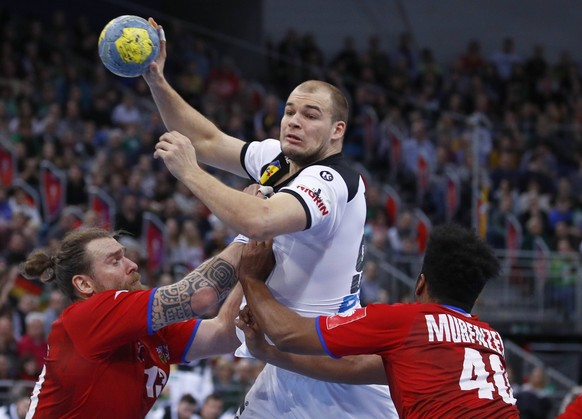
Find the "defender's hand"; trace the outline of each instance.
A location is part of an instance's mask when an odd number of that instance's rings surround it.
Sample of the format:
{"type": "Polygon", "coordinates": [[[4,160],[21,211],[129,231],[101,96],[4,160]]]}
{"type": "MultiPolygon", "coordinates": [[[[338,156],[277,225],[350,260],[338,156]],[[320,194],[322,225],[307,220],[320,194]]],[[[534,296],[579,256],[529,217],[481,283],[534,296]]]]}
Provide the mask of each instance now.
{"type": "Polygon", "coordinates": [[[239,281],[252,280],[256,280],[265,281],[275,265],[275,260],[272,248],[273,241],[271,240],[258,242],[254,240],[249,240],[248,244],[243,249],[237,272],[239,281]]]}

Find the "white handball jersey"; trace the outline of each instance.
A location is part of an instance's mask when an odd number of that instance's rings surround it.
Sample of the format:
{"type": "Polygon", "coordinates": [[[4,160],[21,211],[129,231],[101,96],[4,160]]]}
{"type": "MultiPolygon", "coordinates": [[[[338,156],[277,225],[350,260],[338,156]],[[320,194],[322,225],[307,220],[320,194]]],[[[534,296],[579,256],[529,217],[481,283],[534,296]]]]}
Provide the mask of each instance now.
{"type": "MultiPolygon", "coordinates": [[[[359,290],[364,258],[364,227],[366,214],[365,187],[362,178],[350,167],[341,154],[336,154],[305,168],[278,185],[274,183],[288,171],[288,163],[282,153],[279,140],[268,139],[246,144],[241,154],[241,164],[252,179],[264,185],[273,186],[276,193],[288,193],[297,198],[305,210],[307,221],[306,230],[277,236],[272,240],[276,264],[266,283],[276,299],[303,316],[312,317],[341,313],[360,307],[359,290]]],[[[398,418],[387,386],[359,386],[322,382],[268,365],[259,376],[246,397],[237,416],[243,418],[269,418],[278,417],[311,418],[321,415],[326,416],[337,409],[338,417],[377,418],[398,418]]],[[[242,357],[251,356],[244,342],[244,334],[236,330],[243,343],[235,354],[242,357]]]]}

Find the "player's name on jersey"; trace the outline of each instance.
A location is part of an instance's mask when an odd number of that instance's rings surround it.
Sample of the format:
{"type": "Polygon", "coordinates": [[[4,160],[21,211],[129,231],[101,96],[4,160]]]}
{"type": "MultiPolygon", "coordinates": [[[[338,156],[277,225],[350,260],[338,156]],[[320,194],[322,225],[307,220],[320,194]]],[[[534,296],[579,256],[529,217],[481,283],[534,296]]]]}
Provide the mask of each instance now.
{"type": "Polygon", "coordinates": [[[428,334],[428,341],[433,342],[474,343],[494,351],[503,356],[504,348],[500,335],[496,331],[480,327],[457,317],[447,314],[439,314],[437,319],[431,314],[425,315],[428,334]]]}

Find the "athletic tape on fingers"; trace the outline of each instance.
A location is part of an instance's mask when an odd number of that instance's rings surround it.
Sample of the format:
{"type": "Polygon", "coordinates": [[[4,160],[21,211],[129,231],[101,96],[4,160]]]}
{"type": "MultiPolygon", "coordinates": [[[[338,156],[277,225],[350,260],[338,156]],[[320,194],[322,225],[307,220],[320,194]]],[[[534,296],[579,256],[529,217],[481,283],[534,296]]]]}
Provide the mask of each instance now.
{"type": "Polygon", "coordinates": [[[266,197],[268,197],[274,193],[274,191],[273,187],[267,186],[260,186],[258,190],[261,193],[266,197]]]}

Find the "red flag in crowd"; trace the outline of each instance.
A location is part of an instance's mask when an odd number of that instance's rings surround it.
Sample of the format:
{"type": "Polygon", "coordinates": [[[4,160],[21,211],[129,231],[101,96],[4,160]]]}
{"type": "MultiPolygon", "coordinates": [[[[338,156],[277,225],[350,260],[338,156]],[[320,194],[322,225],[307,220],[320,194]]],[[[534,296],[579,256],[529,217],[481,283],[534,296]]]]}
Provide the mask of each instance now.
{"type": "Polygon", "coordinates": [[[14,180],[13,185],[16,188],[20,189],[24,195],[24,200],[27,205],[34,208],[39,208],[39,198],[37,190],[33,188],[30,184],[21,179],[18,178],[14,180]]]}
{"type": "Polygon", "coordinates": [[[15,278],[14,283],[10,291],[10,295],[16,298],[20,298],[24,295],[32,295],[39,296],[43,293],[44,285],[40,280],[28,280],[18,273],[15,278]]]}
{"type": "Polygon", "coordinates": [[[402,157],[402,141],[399,135],[394,132],[390,132],[390,168],[391,172],[396,173],[397,170],[401,163],[402,157]]]}
{"type": "Polygon", "coordinates": [[[422,254],[425,252],[428,239],[430,235],[432,228],[432,223],[423,211],[419,209],[415,209],[414,213],[416,217],[416,231],[417,235],[418,251],[422,254]]]}
{"type": "Polygon", "coordinates": [[[67,181],[65,172],[57,168],[51,161],[43,160],[40,165],[40,187],[43,208],[44,220],[50,223],[57,219],[65,205],[66,185],[67,181]]]}
{"type": "Polygon", "coordinates": [[[154,214],[150,212],[145,212],[143,218],[142,239],[144,243],[144,247],[147,253],[147,268],[149,272],[154,272],[158,270],[162,267],[164,260],[165,236],[165,227],[163,222],[154,214]]]}
{"type": "Polygon", "coordinates": [[[397,192],[390,186],[386,185],[383,189],[387,197],[385,203],[385,208],[387,219],[388,226],[392,226],[396,224],[399,210],[400,210],[401,201],[399,196],[397,192]]]}
{"type": "Polygon", "coordinates": [[[89,208],[97,214],[100,220],[100,226],[108,230],[111,230],[115,228],[115,219],[116,207],[114,202],[110,195],[100,188],[92,187],[89,191],[89,208]]]}
{"type": "Polygon", "coordinates": [[[11,186],[14,181],[16,170],[16,157],[15,150],[9,142],[0,139],[0,184],[6,186],[11,186]]]}
{"type": "Polygon", "coordinates": [[[515,252],[521,249],[522,239],[522,229],[521,225],[517,219],[513,214],[508,214],[506,217],[506,248],[509,254],[509,260],[513,262],[516,256],[515,252]]]}
{"type": "Polygon", "coordinates": [[[419,202],[422,202],[422,197],[423,199],[425,193],[429,187],[429,171],[428,162],[425,156],[419,153],[417,161],[417,184],[418,196],[419,202]]]}

